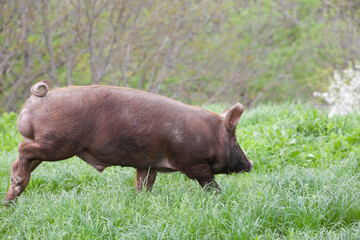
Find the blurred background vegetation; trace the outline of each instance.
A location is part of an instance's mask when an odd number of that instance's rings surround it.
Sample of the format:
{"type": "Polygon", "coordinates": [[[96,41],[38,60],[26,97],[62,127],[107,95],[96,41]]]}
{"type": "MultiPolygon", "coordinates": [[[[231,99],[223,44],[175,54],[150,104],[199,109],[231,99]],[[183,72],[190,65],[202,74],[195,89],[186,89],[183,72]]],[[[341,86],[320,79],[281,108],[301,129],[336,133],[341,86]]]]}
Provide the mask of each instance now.
{"type": "Polygon", "coordinates": [[[312,98],[313,92],[326,90],[335,70],[341,70],[349,66],[355,66],[360,57],[360,2],[356,0],[254,0],[244,1],[226,0],[222,1],[204,0],[181,1],[141,0],[6,0],[0,2],[0,112],[18,110],[29,95],[30,86],[41,79],[50,79],[54,86],[99,84],[132,87],[168,96],[189,103],[202,104],[239,101],[249,107],[262,103],[295,100],[307,101],[312,98]]]}

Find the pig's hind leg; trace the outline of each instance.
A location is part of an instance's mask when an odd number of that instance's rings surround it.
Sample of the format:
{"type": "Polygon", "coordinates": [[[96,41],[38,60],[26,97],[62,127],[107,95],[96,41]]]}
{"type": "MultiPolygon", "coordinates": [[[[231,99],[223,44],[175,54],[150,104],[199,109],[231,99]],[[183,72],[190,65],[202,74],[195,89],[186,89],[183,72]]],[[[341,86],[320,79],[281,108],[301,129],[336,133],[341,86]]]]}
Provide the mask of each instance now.
{"type": "Polygon", "coordinates": [[[19,197],[29,183],[31,173],[42,161],[47,160],[53,161],[65,159],[72,156],[57,156],[55,159],[54,151],[53,149],[41,147],[40,143],[32,142],[24,142],[19,145],[19,158],[11,164],[11,179],[10,186],[3,203],[5,205],[19,197]]]}
{"type": "Polygon", "coordinates": [[[139,193],[141,191],[143,187],[146,187],[147,190],[151,191],[156,178],[157,172],[157,171],[149,169],[141,169],[137,168],[136,171],[136,188],[139,193]]]}
{"type": "Polygon", "coordinates": [[[11,168],[11,173],[10,186],[5,198],[3,204],[6,205],[11,201],[16,199],[26,187],[30,179],[30,173],[43,161],[37,160],[32,160],[34,161],[24,163],[19,161],[19,158],[12,163],[11,168]]]}

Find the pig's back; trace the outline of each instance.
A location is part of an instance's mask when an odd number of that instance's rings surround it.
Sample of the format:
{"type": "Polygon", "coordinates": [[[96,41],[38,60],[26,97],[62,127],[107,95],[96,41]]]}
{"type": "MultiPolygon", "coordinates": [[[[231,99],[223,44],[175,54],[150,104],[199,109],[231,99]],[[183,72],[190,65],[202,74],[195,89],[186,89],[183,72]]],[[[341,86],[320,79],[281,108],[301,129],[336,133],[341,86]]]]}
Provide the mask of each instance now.
{"type": "Polygon", "coordinates": [[[90,138],[95,136],[104,138],[110,134],[118,133],[135,135],[138,134],[166,134],[174,130],[180,140],[180,131],[189,130],[193,128],[201,128],[209,121],[218,121],[218,116],[203,109],[191,106],[169,98],[150,93],[132,89],[118,87],[96,86],[84,86],[82,87],[69,87],[61,88],[50,91],[43,97],[31,96],[25,107],[26,114],[33,114],[30,118],[33,125],[33,131],[40,134],[65,129],[75,137],[85,137],[90,138]]]}

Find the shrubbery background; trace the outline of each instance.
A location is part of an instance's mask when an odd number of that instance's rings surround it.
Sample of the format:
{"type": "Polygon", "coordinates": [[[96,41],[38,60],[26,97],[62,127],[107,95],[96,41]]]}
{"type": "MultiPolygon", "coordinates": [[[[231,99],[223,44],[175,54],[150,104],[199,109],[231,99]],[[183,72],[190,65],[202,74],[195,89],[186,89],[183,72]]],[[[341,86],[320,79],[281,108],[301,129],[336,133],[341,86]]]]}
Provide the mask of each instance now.
{"type": "Polygon", "coordinates": [[[246,106],[255,106],[262,103],[299,99],[309,101],[314,91],[327,91],[335,71],[355,66],[360,54],[359,42],[360,4],[352,0],[241,1],[232,0],[220,1],[201,0],[193,1],[129,0],[54,0],[50,1],[38,0],[27,1],[13,0],[0,2],[0,111],[16,111],[28,96],[30,85],[42,79],[50,79],[54,86],[100,84],[133,87],[165,95],[190,103],[202,104],[216,102],[241,102],[246,106]]]}

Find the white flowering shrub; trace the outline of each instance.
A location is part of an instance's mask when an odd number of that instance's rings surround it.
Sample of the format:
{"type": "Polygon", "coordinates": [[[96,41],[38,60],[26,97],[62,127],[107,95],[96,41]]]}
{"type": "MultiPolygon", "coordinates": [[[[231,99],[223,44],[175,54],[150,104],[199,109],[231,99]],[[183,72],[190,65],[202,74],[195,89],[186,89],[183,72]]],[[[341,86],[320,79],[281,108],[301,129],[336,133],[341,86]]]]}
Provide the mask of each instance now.
{"type": "Polygon", "coordinates": [[[319,93],[321,92],[314,92],[314,96],[319,97],[325,100],[329,106],[329,118],[336,114],[340,115],[344,115],[354,110],[359,108],[360,104],[360,65],[356,65],[355,68],[349,68],[344,70],[342,75],[339,71],[335,71],[334,76],[334,82],[330,86],[327,92],[319,93]]]}

